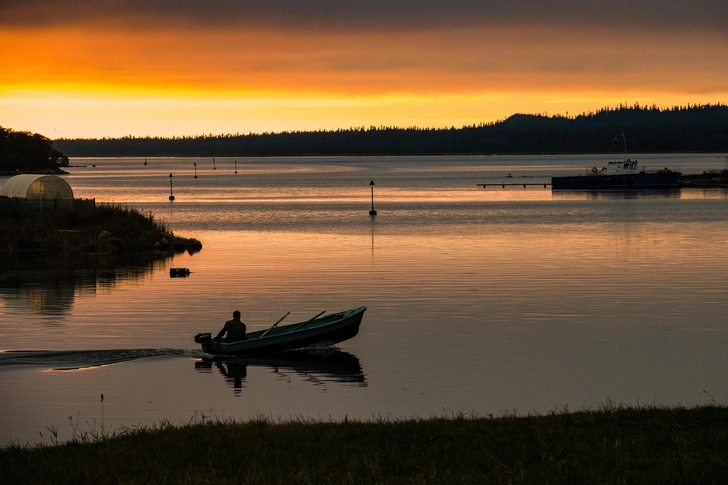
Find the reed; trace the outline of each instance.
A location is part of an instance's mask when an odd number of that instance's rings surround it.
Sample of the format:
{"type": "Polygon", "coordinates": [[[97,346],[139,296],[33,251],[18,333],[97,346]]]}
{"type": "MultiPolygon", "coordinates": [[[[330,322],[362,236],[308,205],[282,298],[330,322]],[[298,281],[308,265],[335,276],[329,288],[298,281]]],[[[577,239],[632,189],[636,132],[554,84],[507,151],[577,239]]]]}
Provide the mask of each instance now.
{"type": "Polygon", "coordinates": [[[313,483],[724,483],[728,478],[728,454],[724,453],[728,437],[728,407],[713,405],[694,408],[625,407],[609,404],[599,411],[559,412],[528,416],[472,417],[460,414],[444,418],[329,422],[298,420],[277,423],[263,416],[243,422],[205,418],[179,427],[166,422],[154,426],[126,429],[89,440],[76,439],[57,446],[23,446],[16,444],[0,449],[0,483],[313,483]]]}

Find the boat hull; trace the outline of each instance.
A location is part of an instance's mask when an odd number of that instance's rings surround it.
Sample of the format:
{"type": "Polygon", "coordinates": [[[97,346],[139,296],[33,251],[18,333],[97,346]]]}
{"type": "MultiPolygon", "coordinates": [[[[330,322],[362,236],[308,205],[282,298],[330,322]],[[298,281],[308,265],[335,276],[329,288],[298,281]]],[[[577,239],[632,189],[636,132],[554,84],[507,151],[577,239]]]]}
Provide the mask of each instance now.
{"type": "Polygon", "coordinates": [[[292,350],[301,349],[312,345],[328,343],[333,344],[347,340],[357,335],[366,306],[333,314],[304,324],[298,323],[278,327],[270,331],[264,336],[265,331],[258,331],[249,333],[246,340],[234,342],[213,341],[208,334],[199,334],[195,337],[195,341],[200,343],[204,352],[214,355],[257,355],[274,354],[292,350]]]}
{"type": "Polygon", "coordinates": [[[648,189],[653,188],[657,189],[674,188],[680,188],[681,172],[669,172],[647,172],[603,175],[584,175],[552,177],[552,189],[557,190],[570,189],[568,190],[581,189],[597,190],[602,189],[648,189]]]}

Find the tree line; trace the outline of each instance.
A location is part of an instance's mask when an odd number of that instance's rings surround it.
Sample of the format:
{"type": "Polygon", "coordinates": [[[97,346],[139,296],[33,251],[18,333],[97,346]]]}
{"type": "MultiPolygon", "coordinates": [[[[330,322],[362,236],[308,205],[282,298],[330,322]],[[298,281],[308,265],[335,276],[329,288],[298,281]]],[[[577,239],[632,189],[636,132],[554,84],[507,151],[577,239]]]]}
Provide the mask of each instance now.
{"type": "Polygon", "coordinates": [[[360,127],[327,131],[290,131],[275,133],[208,135],[189,137],[132,137],[93,139],[55,139],[55,146],[70,156],[252,156],[347,155],[518,154],[599,153],[623,151],[621,133],[626,133],[629,152],[728,152],[728,106],[722,104],[682,106],[664,109],[635,104],[602,109],[573,116],[538,114],[515,114],[504,120],[457,128],[436,128],[360,127]]]}
{"type": "Polygon", "coordinates": [[[61,167],[69,165],[69,158],[58,150],[54,148],[52,140],[42,135],[0,127],[0,172],[7,173],[26,171],[56,171],[61,167]]]}

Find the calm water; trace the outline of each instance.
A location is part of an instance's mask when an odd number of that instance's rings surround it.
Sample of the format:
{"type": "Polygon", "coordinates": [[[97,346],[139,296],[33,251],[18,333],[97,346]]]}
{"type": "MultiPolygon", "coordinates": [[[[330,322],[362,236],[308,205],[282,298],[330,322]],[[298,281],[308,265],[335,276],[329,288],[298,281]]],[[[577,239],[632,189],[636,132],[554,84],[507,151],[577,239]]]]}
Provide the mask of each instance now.
{"type": "MultiPolygon", "coordinates": [[[[538,186],[481,189],[479,183],[546,183],[551,175],[577,173],[605,162],[606,157],[490,157],[214,159],[210,158],[144,159],[76,159],[67,178],[77,196],[137,207],[164,221],[177,234],[202,240],[203,251],[162,260],[126,260],[103,255],[75,260],[2,261],[0,272],[0,443],[49,441],[48,427],[56,427],[62,439],[70,437],[75,421],[83,431],[153,424],[165,420],[180,424],[204,416],[244,419],[261,414],[275,419],[310,418],[323,420],[424,417],[461,412],[477,414],[528,413],[599,406],[605,402],[686,405],[728,400],[725,378],[728,362],[728,194],[720,189],[638,193],[556,193],[538,186]],[[286,323],[363,305],[368,306],[359,336],[332,349],[293,354],[288,359],[239,359],[216,363],[206,359],[191,339],[198,332],[217,331],[237,308],[251,329],[266,328],[290,310],[286,323]],[[169,267],[190,267],[189,278],[169,278],[169,267]],[[374,180],[375,219],[368,215],[371,204],[370,180],[374,180]],[[175,202],[169,202],[171,172],[175,202]]],[[[690,173],[724,168],[725,154],[633,156],[646,166],[669,166],[690,173]]]]}

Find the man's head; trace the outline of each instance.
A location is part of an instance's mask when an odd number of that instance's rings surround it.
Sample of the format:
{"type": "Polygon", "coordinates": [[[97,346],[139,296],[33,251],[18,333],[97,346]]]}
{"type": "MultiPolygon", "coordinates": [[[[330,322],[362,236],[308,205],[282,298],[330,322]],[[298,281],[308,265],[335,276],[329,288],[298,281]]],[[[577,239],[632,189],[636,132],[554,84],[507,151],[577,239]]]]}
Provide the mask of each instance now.
{"type": "Polygon", "coordinates": [[[233,312],[233,318],[239,320],[241,315],[241,313],[237,310],[233,312]]]}

